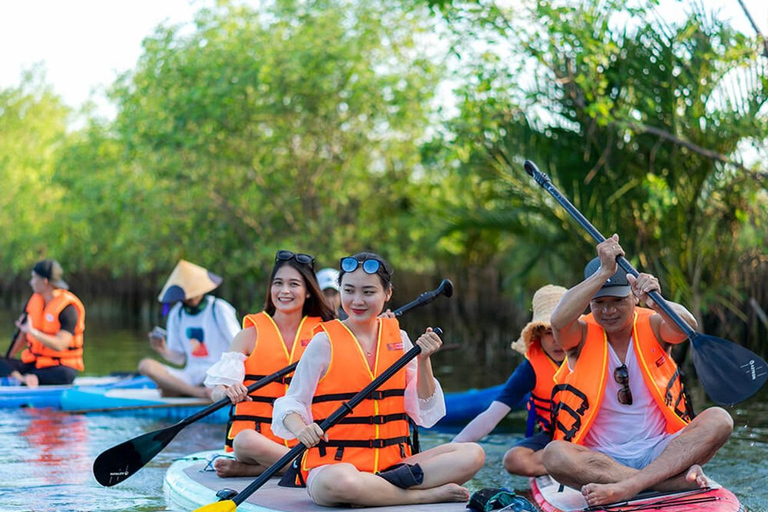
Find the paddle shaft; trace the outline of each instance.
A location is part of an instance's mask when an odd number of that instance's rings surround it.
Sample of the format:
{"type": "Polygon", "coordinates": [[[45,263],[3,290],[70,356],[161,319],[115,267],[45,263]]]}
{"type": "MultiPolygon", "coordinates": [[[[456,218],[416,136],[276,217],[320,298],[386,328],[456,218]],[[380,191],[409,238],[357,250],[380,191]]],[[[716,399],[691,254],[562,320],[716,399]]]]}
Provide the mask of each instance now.
{"type": "MultiPolygon", "coordinates": [[[[319,425],[324,433],[346,416],[352,412],[353,408],[365,399],[380,386],[405,366],[421,352],[421,347],[416,345],[376,378],[362,390],[345,403],[319,425]]],[[[301,454],[308,448],[300,443],[294,447],[239,493],[230,500],[239,505],[271,478],[275,474],[301,454]]],[[[439,335],[443,332],[437,327],[435,331],[439,335]]]]}
{"type": "MultiPolygon", "coordinates": [[[[581,213],[568,199],[564,197],[552,183],[547,175],[539,170],[533,162],[526,160],[524,166],[527,173],[532,176],[539,185],[550,193],[561,206],[599,243],[607,240],[581,213]]],[[[662,310],[686,335],[692,342],[700,335],[691,326],[680,317],[663,297],[657,291],[651,291],[648,295],[657,303],[662,310]]],[[[628,273],[636,277],[640,274],[624,256],[617,256],[617,264],[628,273]]]]}
{"type": "MultiPolygon", "coordinates": [[[[6,352],[5,358],[7,359],[11,358],[11,353],[15,345],[17,339],[20,333],[20,329],[17,327],[14,331],[11,338],[10,344],[6,352]]],[[[21,319],[21,323],[25,322],[27,318],[27,314],[25,310],[22,315],[21,319]]]]}

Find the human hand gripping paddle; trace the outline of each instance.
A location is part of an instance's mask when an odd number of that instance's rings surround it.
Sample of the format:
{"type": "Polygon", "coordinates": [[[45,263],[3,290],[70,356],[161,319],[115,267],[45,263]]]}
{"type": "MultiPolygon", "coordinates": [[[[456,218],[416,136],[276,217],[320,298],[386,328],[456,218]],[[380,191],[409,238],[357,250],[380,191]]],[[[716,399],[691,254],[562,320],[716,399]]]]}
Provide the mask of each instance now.
{"type": "MultiPolygon", "coordinates": [[[[304,444],[299,443],[260,475],[250,484],[241,491],[227,499],[198,508],[193,512],[235,512],[238,506],[285,466],[301,455],[307,448],[304,444]]],[[[320,429],[325,432],[353,411],[353,409],[369,396],[374,391],[421,353],[421,346],[415,345],[411,349],[364,388],[341,406],[319,425],[320,429]]],[[[439,336],[443,334],[441,328],[437,327],[433,331],[439,336]]]]}
{"type": "MultiPolygon", "coordinates": [[[[744,401],[760,389],[768,379],[768,364],[760,357],[746,348],[723,339],[697,332],[681,318],[658,292],[653,291],[648,294],[686,335],[691,342],[693,350],[693,362],[699,378],[708,396],[717,404],[729,406],[744,401]]],[[[558,190],[551,182],[548,176],[540,171],[532,161],[525,161],[524,168],[542,188],[548,191],[589,234],[599,243],[606,239],[558,190]]],[[[640,274],[624,257],[618,256],[617,264],[628,273],[636,277],[640,274]]]]}
{"type": "MultiPolygon", "coordinates": [[[[93,472],[96,479],[102,486],[113,486],[125,480],[137,472],[169,444],[182,429],[202,418],[232,403],[229,398],[225,398],[168,427],[141,435],[105,450],[94,460],[93,472]]],[[[415,300],[395,310],[393,314],[398,317],[410,309],[431,303],[440,295],[451,297],[453,293],[453,283],[445,278],[435,290],[423,293],[415,300]]],[[[253,383],[247,387],[249,393],[254,391],[294,371],[298,362],[284,368],[253,383]]]]}

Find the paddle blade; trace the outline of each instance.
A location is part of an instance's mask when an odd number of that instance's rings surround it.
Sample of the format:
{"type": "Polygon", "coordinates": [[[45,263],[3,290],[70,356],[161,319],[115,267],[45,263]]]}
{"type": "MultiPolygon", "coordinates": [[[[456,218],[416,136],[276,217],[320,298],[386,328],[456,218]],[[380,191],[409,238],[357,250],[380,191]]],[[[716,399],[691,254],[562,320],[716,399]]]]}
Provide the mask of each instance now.
{"type": "Polygon", "coordinates": [[[154,431],[137,437],[108,449],[101,453],[95,460],[93,466],[94,477],[103,486],[113,486],[125,480],[141,469],[145,465],[167,445],[184,425],[178,424],[158,431],[154,431]]]}
{"type": "Polygon", "coordinates": [[[693,362],[698,376],[708,396],[719,405],[730,406],[746,400],[760,389],[768,379],[768,366],[764,360],[754,353],[744,347],[713,336],[700,334],[691,339],[693,350],[693,362]]]}
{"type": "Polygon", "coordinates": [[[215,503],[206,505],[202,507],[197,508],[194,512],[235,512],[237,507],[234,501],[228,500],[224,500],[215,503]]]}

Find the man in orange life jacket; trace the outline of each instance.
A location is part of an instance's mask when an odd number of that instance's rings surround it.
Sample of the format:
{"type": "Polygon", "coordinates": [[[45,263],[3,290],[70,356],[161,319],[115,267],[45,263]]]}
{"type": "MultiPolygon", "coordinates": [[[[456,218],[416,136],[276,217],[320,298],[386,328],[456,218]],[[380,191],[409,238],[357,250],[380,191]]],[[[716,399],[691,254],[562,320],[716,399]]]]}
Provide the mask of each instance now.
{"type": "Polygon", "coordinates": [[[29,387],[44,385],[69,384],[73,382],[78,371],[83,371],[83,333],[85,326],[85,312],[83,304],[75,295],[68,291],[68,285],[62,278],[63,270],[57,261],[46,259],[36,263],[32,270],[30,284],[34,293],[25,306],[25,312],[16,322],[19,332],[8,354],[9,358],[0,359],[0,376],[9,376],[14,377],[29,387]],[[26,345],[19,360],[11,359],[26,345]]]}
{"type": "MultiPolygon", "coordinates": [[[[585,268],[585,279],[564,295],[552,315],[551,322],[556,341],[566,350],[567,360],[555,376],[556,385],[553,391],[555,440],[544,449],[543,463],[548,472],[560,482],[581,490],[588,504],[593,506],[624,500],[646,489],[663,491],[706,487],[709,483],[700,466],[710,460],[729,437],[734,423],[726,411],[717,407],[708,408],[691,420],[687,414],[676,364],[670,356],[670,346],[686,341],[685,335],[648,295],[652,291],[661,292],[658,280],[650,274],[628,275],[619,268],[616,259],[625,254],[615,234],[597,246],[598,256],[585,268]],[[651,309],[637,307],[638,299],[651,309]],[[581,316],[588,305],[591,314],[581,316]]],[[[669,302],[676,313],[695,329],[697,324],[692,314],[681,305],[669,302]]]]}

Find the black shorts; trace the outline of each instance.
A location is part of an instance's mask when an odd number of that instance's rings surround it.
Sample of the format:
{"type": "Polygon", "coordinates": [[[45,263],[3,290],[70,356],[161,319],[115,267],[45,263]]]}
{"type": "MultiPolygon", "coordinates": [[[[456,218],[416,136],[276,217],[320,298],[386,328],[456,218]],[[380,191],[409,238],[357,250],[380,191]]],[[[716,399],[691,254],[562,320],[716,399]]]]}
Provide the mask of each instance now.
{"type": "Polygon", "coordinates": [[[543,449],[552,440],[552,436],[545,432],[539,432],[530,437],[524,438],[513,445],[513,448],[518,447],[523,447],[531,449],[535,452],[543,449]]]}
{"type": "Polygon", "coordinates": [[[19,360],[15,359],[0,358],[0,377],[9,376],[13,371],[17,371],[23,375],[28,374],[35,374],[38,378],[40,385],[54,385],[71,384],[74,380],[77,374],[77,370],[67,366],[61,365],[43,368],[36,368],[34,363],[24,363],[19,360]]]}

